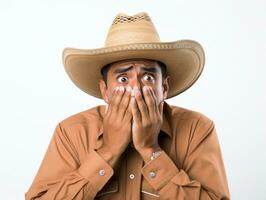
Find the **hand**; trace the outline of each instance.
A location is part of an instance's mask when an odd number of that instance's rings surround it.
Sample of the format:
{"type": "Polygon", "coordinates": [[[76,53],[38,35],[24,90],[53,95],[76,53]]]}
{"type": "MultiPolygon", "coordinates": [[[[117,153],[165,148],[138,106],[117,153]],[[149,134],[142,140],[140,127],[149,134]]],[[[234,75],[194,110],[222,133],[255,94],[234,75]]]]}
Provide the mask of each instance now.
{"type": "Polygon", "coordinates": [[[103,124],[103,144],[102,148],[110,152],[115,156],[120,156],[124,151],[128,145],[131,139],[131,125],[132,113],[129,105],[131,94],[132,89],[129,87],[127,87],[126,91],[124,87],[120,86],[115,89],[110,100],[107,111],[104,117],[103,124]]]}
{"type": "Polygon", "coordinates": [[[140,90],[135,87],[134,90],[135,97],[131,97],[131,105],[133,118],[132,131],[132,136],[134,145],[136,149],[142,156],[146,158],[151,156],[153,151],[161,150],[158,144],[158,136],[163,120],[163,102],[160,102],[159,107],[156,101],[155,95],[151,87],[145,86],[143,88],[144,100],[142,97],[140,90]]]}

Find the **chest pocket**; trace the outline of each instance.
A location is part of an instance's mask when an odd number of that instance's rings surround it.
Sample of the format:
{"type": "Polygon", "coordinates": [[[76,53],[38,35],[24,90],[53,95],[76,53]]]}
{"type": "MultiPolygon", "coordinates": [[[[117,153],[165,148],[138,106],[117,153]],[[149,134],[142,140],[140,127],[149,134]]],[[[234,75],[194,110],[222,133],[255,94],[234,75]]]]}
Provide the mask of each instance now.
{"type": "Polygon", "coordinates": [[[142,190],[141,198],[142,197],[141,199],[144,200],[159,200],[160,199],[158,194],[152,193],[145,190],[142,190]]]}
{"type": "Polygon", "coordinates": [[[115,195],[116,195],[119,190],[119,187],[117,178],[113,178],[113,176],[106,184],[97,194],[95,198],[95,200],[100,200],[109,199],[109,198],[114,196],[115,195]]]}

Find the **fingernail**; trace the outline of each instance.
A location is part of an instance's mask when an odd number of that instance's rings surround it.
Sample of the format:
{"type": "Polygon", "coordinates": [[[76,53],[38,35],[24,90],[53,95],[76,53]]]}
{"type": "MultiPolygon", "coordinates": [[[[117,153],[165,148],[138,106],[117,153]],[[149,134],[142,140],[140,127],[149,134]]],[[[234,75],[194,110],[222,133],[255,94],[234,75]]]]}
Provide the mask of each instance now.
{"type": "Polygon", "coordinates": [[[135,93],[135,95],[140,96],[138,95],[142,95],[141,94],[139,90],[136,90],[135,93]]]}
{"type": "Polygon", "coordinates": [[[143,91],[148,91],[149,90],[148,86],[144,86],[143,89],[143,91]]]}
{"type": "Polygon", "coordinates": [[[140,95],[140,89],[139,91],[138,87],[134,87],[134,92],[135,96],[138,95],[140,95]]]}
{"type": "Polygon", "coordinates": [[[132,90],[132,89],[129,85],[126,89],[127,92],[131,92],[132,90]]]}
{"type": "Polygon", "coordinates": [[[124,87],[123,86],[119,86],[119,91],[123,92],[124,91],[124,87]]]}
{"type": "Polygon", "coordinates": [[[134,97],[135,95],[134,90],[132,90],[131,93],[131,97],[134,97]]]}
{"type": "Polygon", "coordinates": [[[115,89],[113,90],[118,91],[119,87],[115,87],[115,89]]]}

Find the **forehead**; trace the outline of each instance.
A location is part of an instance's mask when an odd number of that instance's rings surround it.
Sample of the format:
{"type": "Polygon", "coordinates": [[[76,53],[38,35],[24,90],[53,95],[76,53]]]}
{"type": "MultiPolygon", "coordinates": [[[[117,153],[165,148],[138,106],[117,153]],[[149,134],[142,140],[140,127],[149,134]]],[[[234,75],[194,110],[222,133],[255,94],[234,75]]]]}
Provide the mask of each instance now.
{"type": "Polygon", "coordinates": [[[112,63],[111,65],[110,63],[110,67],[109,70],[112,71],[113,71],[120,68],[132,66],[138,66],[148,68],[156,68],[160,69],[158,62],[154,60],[142,59],[126,59],[128,60],[124,60],[112,63]]]}

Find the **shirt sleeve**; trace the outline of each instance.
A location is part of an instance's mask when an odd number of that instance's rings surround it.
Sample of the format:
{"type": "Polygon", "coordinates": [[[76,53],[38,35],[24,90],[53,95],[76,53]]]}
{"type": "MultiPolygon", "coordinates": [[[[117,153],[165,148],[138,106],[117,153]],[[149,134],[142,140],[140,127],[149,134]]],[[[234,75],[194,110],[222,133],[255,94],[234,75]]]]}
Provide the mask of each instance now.
{"type": "Polygon", "coordinates": [[[25,199],[28,200],[38,199],[47,200],[54,200],[61,199],[70,200],[94,199],[98,191],[100,191],[107,182],[112,176],[114,172],[111,166],[94,150],[88,153],[86,160],[80,165],[77,154],[71,142],[59,124],[56,127],[56,128],[38,172],[30,188],[25,194],[25,199]]]}
{"type": "Polygon", "coordinates": [[[217,135],[213,122],[209,120],[209,123],[199,123],[192,134],[193,136],[190,142],[187,154],[182,169],[179,169],[171,159],[164,151],[155,159],[147,163],[142,169],[142,173],[144,177],[154,189],[158,192],[160,199],[174,200],[183,200],[187,199],[192,200],[230,200],[226,176],[217,135]]]}

